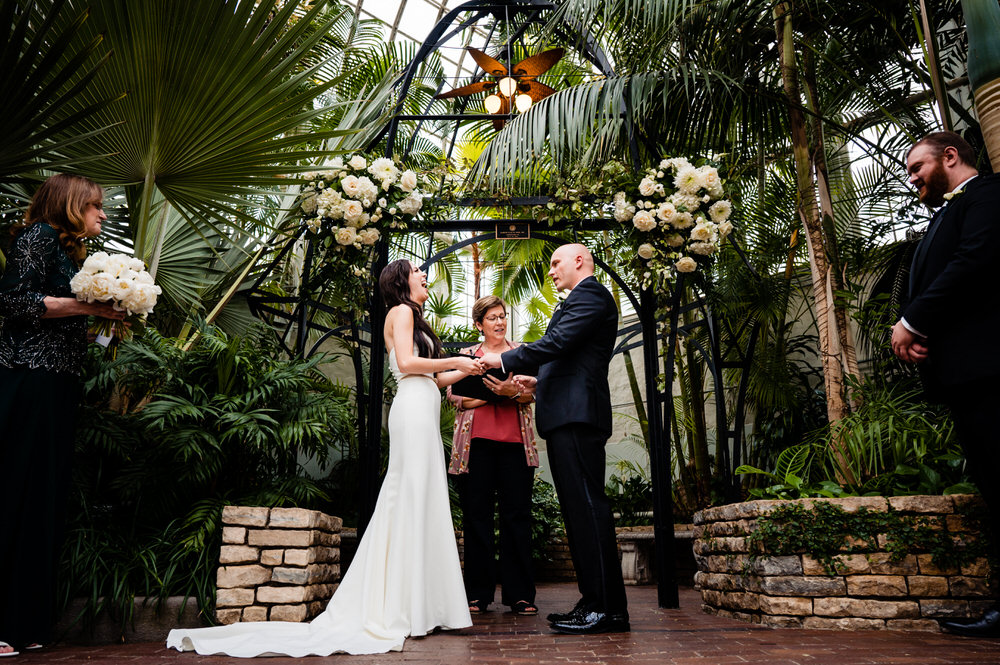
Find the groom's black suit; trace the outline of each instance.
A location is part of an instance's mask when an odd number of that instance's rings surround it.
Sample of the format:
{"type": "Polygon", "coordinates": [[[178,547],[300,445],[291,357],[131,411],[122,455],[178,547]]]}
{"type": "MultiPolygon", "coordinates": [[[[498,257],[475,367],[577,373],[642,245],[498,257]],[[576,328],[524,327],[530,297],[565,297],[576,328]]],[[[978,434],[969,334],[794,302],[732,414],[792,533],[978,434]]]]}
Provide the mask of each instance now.
{"type": "Polygon", "coordinates": [[[551,471],[561,506],[584,609],[612,614],[625,614],[627,605],[617,549],[610,504],[604,490],[605,458],[604,446],[612,431],[611,408],[608,374],[617,332],[618,312],[612,296],[592,275],[577,284],[554,313],[544,336],[535,342],[524,344],[501,355],[504,371],[537,376],[536,398],[536,422],[539,432],[546,440],[551,471]]]}
{"type": "Polygon", "coordinates": [[[977,176],[954,198],[935,215],[916,251],[911,266],[909,300],[902,317],[910,327],[927,337],[928,358],[918,367],[929,398],[948,405],[954,417],[957,432],[968,462],[967,469],[986,500],[992,514],[995,533],[1000,534],[1000,490],[994,476],[1000,467],[1000,444],[995,414],[1000,403],[1000,275],[1000,176],[977,176]]]}

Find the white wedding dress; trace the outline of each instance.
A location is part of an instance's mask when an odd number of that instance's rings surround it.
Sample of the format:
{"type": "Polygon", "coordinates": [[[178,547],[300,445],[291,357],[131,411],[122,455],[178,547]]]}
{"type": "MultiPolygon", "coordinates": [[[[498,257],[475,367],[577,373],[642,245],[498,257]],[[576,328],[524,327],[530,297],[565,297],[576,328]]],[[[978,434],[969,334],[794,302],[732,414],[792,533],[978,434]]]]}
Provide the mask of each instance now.
{"type": "Polygon", "coordinates": [[[208,628],[170,630],[166,646],[183,651],[244,657],[271,655],[304,656],[326,656],[334,653],[367,654],[401,650],[406,636],[424,636],[436,628],[455,629],[472,626],[461,572],[449,506],[443,449],[440,434],[440,391],[430,375],[401,375],[392,351],[388,361],[399,386],[388,417],[390,448],[388,469],[373,514],[353,560],[325,611],[309,623],[275,622],[248,622],[208,628]]]}

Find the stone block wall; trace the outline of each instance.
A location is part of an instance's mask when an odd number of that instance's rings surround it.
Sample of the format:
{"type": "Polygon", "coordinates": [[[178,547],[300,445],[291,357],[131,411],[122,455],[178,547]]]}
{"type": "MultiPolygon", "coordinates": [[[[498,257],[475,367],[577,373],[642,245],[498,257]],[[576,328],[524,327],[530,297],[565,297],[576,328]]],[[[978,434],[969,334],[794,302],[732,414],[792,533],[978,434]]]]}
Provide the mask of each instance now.
{"type": "Polygon", "coordinates": [[[226,506],[223,511],[223,541],[217,578],[216,619],[223,624],[245,621],[305,621],[322,612],[340,580],[340,535],[342,520],[317,511],[294,508],[277,508],[226,506]]]}
{"type": "MultiPolygon", "coordinates": [[[[917,549],[894,561],[887,549],[886,535],[877,536],[878,547],[852,552],[842,550],[834,556],[838,566],[832,575],[822,562],[805,553],[780,556],[752,555],[748,535],[756,530],[758,519],[783,504],[827,502],[835,504],[850,514],[864,506],[870,511],[896,511],[900,514],[924,518],[937,529],[945,531],[960,548],[976,541],[978,535],[962,516],[981,503],[977,496],[948,496],[868,497],[787,501],[754,501],[711,508],[696,514],[694,553],[698,568],[694,581],[701,592],[704,612],[772,626],[830,629],[883,629],[939,631],[938,619],[977,617],[993,604],[997,589],[985,558],[974,558],[960,565],[936,566],[931,553],[917,549]]],[[[848,539],[848,546],[861,544],[860,539],[848,539]]]]}

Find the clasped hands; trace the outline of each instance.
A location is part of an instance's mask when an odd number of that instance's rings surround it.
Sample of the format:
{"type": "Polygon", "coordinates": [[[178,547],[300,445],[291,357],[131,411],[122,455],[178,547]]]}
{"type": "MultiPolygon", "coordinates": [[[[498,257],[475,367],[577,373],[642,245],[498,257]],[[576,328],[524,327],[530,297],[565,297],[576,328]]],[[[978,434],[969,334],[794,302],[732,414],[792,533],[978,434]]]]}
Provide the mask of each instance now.
{"type": "Polygon", "coordinates": [[[895,355],[905,362],[920,363],[926,360],[928,356],[928,348],[925,337],[920,336],[907,329],[900,321],[892,326],[891,347],[895,355]]]}

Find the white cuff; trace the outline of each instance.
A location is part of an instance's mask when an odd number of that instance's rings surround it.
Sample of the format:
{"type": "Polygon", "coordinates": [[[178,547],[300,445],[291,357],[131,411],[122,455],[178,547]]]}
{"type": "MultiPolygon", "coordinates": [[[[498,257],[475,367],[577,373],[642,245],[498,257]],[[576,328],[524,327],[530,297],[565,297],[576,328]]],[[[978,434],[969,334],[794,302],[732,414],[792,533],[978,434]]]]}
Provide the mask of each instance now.
{"type": "Polygon", "coordinates": [[[926,338],[926,335],[925,335],[914,328],[906,321],[906,319],[901,317],[900,322],[903,326],[905,328],[910,332],[922,338],[926,338]]]}

